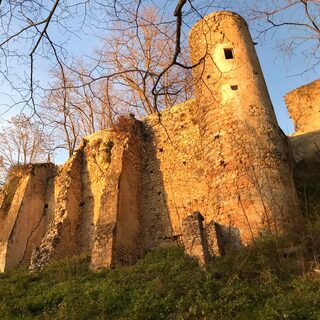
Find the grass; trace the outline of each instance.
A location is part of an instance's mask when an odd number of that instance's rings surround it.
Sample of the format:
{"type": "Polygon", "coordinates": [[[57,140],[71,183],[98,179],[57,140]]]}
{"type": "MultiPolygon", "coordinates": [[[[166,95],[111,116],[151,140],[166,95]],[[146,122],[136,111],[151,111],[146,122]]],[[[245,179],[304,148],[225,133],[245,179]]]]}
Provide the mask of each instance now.
{"type": "Polygon", "coordinates": [[[186,256],[181,248],[173,247],[162,249],[148,254],[133,266],[95,272],[88,271],[89,257],[75,257],[51,263],[46,269],[38,273],[28,273],[26,269],[19,269],[8,274],[0,276],[0,320],[13,319],[132,319],[138,319],[256,319],[320,319],[320,277],[311,273],[302,275],[290,269],[292,261],[280,259],[277,254],[270,255],[274,248],[275,242],[267,240],[259,242],[249,250],[242,252],[236,257],[226,257],[218,258],[205,270],[201,269],[194,259],[186,256]]]}

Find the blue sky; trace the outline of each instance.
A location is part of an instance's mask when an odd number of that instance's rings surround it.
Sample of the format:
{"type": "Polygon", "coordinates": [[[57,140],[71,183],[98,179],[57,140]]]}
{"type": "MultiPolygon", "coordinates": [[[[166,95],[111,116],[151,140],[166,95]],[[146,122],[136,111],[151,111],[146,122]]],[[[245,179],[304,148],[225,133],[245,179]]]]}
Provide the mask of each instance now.
{"type": "Polygon", "coordinates": [[[298,56],[294,56],[291,60],[284,62],[277,49],[273,47],[271,42],[265,42],[267,43],[258,44],[256,47],[257,52],[262,68],[269,92],[277,117],[280,126],[285,133],[289,134],[294,132],[293,123],[289,116],[283,97],[290,91],[300,86],[308,83],[314,80],[319,79],[319,75],[311,72],[297,76],[292,76],[301,72],[303,63],[302,59],[298,56]]]}

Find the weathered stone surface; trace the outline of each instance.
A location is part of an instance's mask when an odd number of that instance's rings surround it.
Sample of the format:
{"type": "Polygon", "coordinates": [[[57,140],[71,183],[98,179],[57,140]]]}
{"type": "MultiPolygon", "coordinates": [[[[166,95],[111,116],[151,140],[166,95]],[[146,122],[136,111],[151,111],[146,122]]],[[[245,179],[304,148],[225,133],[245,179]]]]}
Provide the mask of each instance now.
{"type": "Polygon", "coordinates": [[[290,92],[284,97],[289,111],[294,122],[296,131],[294,134],[289,137],[292,156],[295,162],[294,174],[297,184],[301,187],[307,184],[317,184],[320,178],[319,168],[320,164],[320,84],[320,80],[317,80],[294,90],[290,92]]]}
{"type": "Polygon", "coordinates": [[[291,116],[294,122],[296,131],[290,138],[290,143],[294,160],[298,163],[302,162],[311,163],[320,163],[320,84],[320,80],[317,80],[298,88],[288,93],[284,98],[291,116]]]}
{"type": "Polygon", "coordinates": [[[53,191],[55,196],[54,203],[55,203],[53,216],[46,233],[39,247],[35,249],[31,257],[30,270],[36,270],[47,264],[49,260],[79,253],[78,238],[79,207],[81,199],[81,169],[82,155],[81,151],[77,151],[73,157],[69,160],[61,170],[55,181],[55,186],[53,191]]]}
{"type": "Polygon", "coordinates": [[[105,177],[100,180],[100,184],[104,182],[101,198],[94,236],[91,263],[92,269],[98,269],[102,267],[108,267],[118,264],[132,264],[141,254],[141,228],[140,205],[139,199],[141,190],[140,185],[141,167],[142,163],[141,159],[142,153],[140,130],[140,123],[132,119],[131,122],[131,128],[125,132],[115,134],[113,140],[112,155],[108,167],[102,171],[105,177]]]}
{"type": "Polygon", "coordinates": [[[213,220],[221,224],[238,228],[243,242],[248,243],[264,229],[276,234],[287,227],[299,214],[291,167],[287,138],[283,135],[278,126],[261,69],[246,22],[239,15],[229,12],[216,12],[208,15],[193,27],[189,37],[192,64],[202,61],[194,70],[196,100],[198,105],[199,140],[198,144],[202,144],[202,161],[205,179],[208,185],[207,210],[199,209],[209,221],[213,220]],[[225,53],[232,51],[232,58],[225,53]]]}
{"type": "Polygon", "coordinates": [[[205,218],[199,212],[195,212],[191,215],[189,215],[182,219],[182,240],[186,251],[189,255],[194,256],[198,259],[201,264],[207,264],[212,257],[210,252],[209,247],[208,241],[203,223],[205,218]]]}
{"type": "Polygon", "coordinates": [[[41,165],[30,165],[28,169],[20,180],[9,210],[4,220],[2,231],[0,235],[0,270],[3,272],[18,266],[24,263],[28,263],[33,249],[40,244],[47,227],[46,220],[45,204],[47,185],[47,180],[51,170],[54,170],[54,166],[49,164],[41,165]]]}
{"type": "Polygon", "coordinates": [[[311,132],[318,131],[320,127],[320,80],[317,80],[298,88],[288,93],[285,97],[285,101],[287,105],[289,113],[294,122],[296,132],[295,135],[305,134],[311,132]]]}

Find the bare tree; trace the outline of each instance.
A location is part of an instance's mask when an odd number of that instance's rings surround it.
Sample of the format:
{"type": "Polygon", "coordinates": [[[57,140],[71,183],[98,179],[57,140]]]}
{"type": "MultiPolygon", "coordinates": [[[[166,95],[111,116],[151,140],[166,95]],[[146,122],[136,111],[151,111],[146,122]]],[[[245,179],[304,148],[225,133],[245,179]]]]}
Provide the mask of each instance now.
{"type": "Polygon", "coordinates": [[[43,100],[41,112],[41,118],[47,126],[51,128],[56,134],[60,143],[56,148],[62,148],[68,150],[69,157],[71,157],[82,137],[89,135],[97,131],[110,127],[116,114],[116,106],[112,107],[113,96],[110,93],[112,89],[106,87],[103,81],[97,82],[89,86],[84,84],[86,71],[82,61],[78,62],[78,73],[72,73],[67,70],[62,74],[59,69],[55,70],[50,74],[54,80],[50,89],[46,90],[46,94],[43,100]]]}
{"type": "MultiPolygon", "coordinates": [[[[155,7],[146,7],[137,18],[138,28],[128,28],[128,22],[117,21],[113,27],[114,32],[104,37],[102,41],[102,48],[96,51],[94,58],[90,61],[78,60],[72,68],[58,65],[51,73],[50,77],[54,79],[43,100],[41,118],[59,135],[61,142],[57,148],[66,148],[70,157],[82,137],[111,126],[118,114],[131,113],[142,115],[154,113],[165,107],[169,107],[178,102],[188,99],[192,93],[192,84],[191,69],[174,65],[159,77],[162,70],[172,63],[175,31],[172,24],[165,23],[163,17],[159,18],[155,7]],[[158,83],[160,89],[155,95],[154,91],[158,83]],[[94,72],[98,69],[98,73],[94,72]]],[[[188,62],[188,48],[180,43],[183,53],[180,58],[187,66],[188,62]]]]}
{"type": "MultiPolygon", "coordinates": [[[[142,17],[148,1],[140,0],[118,1],[110,0],[103,2],[95,0],[88,0],[71,2],[59,0],[41,0],[37,1],[17,0],[0,1],[0,33],[2,41],[0,43],[0,56],[3,61],[2,80],[10,83],[11,87],[17,90],[14,105],[22,103],[21,108],[27,105],[31,106],[35,114],[38,114],[40,100],[37,100],[36,93],[41,93],[40,89],[44,88],[43,83],[39,80],[41,76],[37,74],[37,66],[58,67],[62,75],[68,70],[74,70],[74,59],[66,43],[71,39],[77,37],[86,37],[88,33],[94,33],[99,36],[116,31],[114,20],[122,24],[122,30],[130,28],[138,38],[145,36],[145,43],[140,49],[146,49],[150,42],[146,30],[147,20],[142,17]],[[20,80],[15,76],[16,72],[12,72],[12,65],[19,66],[20,80]],[[145,24],[141,29],[140,23],[145,24]]],[[[162,1],[157,8],[157,16],[162,17],[169,13],[170,19],[166,20],[159,18],[158,31],[164,30],[166,25],[171,33],[162,35],[167,37],[171,47],[171,52],[167,51],[161,58],[171,54],[169,62],[157,65],[157,73],[153,74],[143,68],[136,70],[154,82],[152,90],[155,103],[164,94],[166,98],[166,103],[171,104],[173,99],[169,99],[169,93],[173,98],[174,95],[167,86],[166,78],[170,69],[175,67],[185,69],[189,68],[181,56],[181,47],[185,38],[184,33],[191,21],[201,18],[202,14],[207,12],[215,1],[199,1],[195,7],[192,1],[178,0],[174,9],[169,1],[162,1]]],[[[111,79],[116,75],[103,68],[98,61],[85,77],[85,85],[89,87],[94,82],[103,79],[111,79]]],[[[131,90],[136,86],[132,84],[130,75],[131,90]]],[[[128,74],[133,70],[124,70],[128,74]]],[[[148,51],[144,51],[145,56],[148,51]]]]}
{"type": "Polygon", "coordinates": [[[0,134],[0,168],[2,179],[10,167],[17,165],[25,165],[36,162],[45,162],[49,161],[52,154],[52,150],[53,140],[51,136],[44,131],[41,125],[25,115],[25,114],[11,118],[8,122],[8,125],[3,128],[0,134]]]}
{"type": "Polygon", "coordinates": [[[276,45],[281,51],[281,56],[285,59],[294,55],[298,55],[304,57],[305,63],[301,72],[318,71],[320,66],[320,2],[317,0],[271,0],[269,1],[248,1],[244,11],[248,19],[254,23],[253,28],[256,32],[258,41],[262,41],[270,34],[278,33],[278,40],[276,45]]]}
{"type": "MultiPolygon", "coordinates": [[[[98,59],[106,71],[115,75],[109,81],[116,84],[120,91],[126,93],[127,104],[131,107],[131,112],[139,111],[141,109],[143,114],[149,114],[154,113],[165,107],[169,107],[180,101],[184,101],[192,96],[192,78],[190,69],[173,66],[164,73],[159,81],[159,75],[171,62],[174,52],[175,40],[174,36],[175,32],[172,24],[162,23],[165,19],[158,15],[155,7],[146,7],[137,18],[138,29],[124,28],[128,25],[118,21],[114,26],[115,32],[110,36],[104,38],[103,48],[99,53],[98,59]],[[161,89],[158,93],[158,98],[153,92],[158,80],[161,89]]],[[[188,63],[188,47],[184,44],[181,49],[181,59],[186,66],[188,63]]]]}

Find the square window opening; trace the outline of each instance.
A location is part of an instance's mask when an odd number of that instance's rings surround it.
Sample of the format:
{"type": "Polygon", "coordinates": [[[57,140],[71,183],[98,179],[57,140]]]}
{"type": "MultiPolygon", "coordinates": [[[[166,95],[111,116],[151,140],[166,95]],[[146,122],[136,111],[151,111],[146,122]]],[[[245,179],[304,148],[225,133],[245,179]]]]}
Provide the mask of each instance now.
{"type": "Polygon", "coordinates": [[[229,48],[224,48],[224,51],[225,59],[229,60],[227,59],[232,59],[234,58],[233,49],[229,48]]]}
{"type": "Polygon", "coordinates": [[[233,91],[239,90],[238,89],[238,85],[232,85],[230,86],[233,91]]]}

